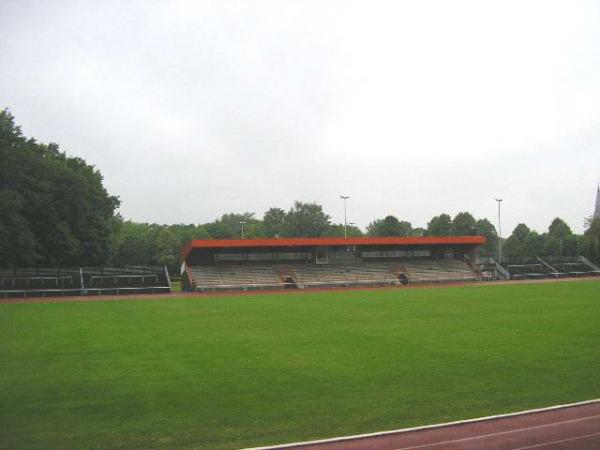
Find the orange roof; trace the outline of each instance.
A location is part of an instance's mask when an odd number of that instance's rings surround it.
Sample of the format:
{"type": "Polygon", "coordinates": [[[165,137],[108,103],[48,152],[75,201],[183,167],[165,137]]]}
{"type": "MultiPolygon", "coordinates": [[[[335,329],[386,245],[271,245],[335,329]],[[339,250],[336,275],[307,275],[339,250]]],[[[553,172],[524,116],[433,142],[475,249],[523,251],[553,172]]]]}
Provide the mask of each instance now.
{"type": "Polygon", "coordinates": [[[185,245],[182,250],[182,255],[185,260],[192,249],[248,248],[267,247],[295,247],[318,246],[341,246],[388,245],[483,245],[487,240],[482,236],[426,236],[424,237],[350,237],[346,238],[340,237],[298,238],[266,238],[260,239],[194,240],[185,245]]]}

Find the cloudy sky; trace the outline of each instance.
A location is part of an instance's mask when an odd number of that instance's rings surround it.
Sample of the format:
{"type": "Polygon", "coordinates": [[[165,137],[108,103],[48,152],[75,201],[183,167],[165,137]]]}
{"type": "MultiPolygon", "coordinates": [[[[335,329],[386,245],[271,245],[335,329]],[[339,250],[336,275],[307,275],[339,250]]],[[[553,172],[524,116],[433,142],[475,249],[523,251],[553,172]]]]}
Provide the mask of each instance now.
{"type": "Polygon", "coordinates": [[[255,211],[259,217],[272,205],[288,209],[295,200],[320,202],[337,223],[344,220],[340,193],[352,196],[348,204],[349,220],[365,227],[372,219],[391,214],[423,227],[434,214],[464,211],[496,221],[496,197],[503,198],[503,235],[521,221],[542,232],[557,215],[581,232],[584,218],[592,213],[597,182],[600,178],[600,2],[566,1],[293,1],[45,1],[3,0],[0,10],[0,107],[9,107],[26,134],[45,142],[56,142],[69,154],[80,156],[100,169],[110,192],[121,196],[121,215],[134,220],[167,223],[210,221],[227,212],[255,211]]]}

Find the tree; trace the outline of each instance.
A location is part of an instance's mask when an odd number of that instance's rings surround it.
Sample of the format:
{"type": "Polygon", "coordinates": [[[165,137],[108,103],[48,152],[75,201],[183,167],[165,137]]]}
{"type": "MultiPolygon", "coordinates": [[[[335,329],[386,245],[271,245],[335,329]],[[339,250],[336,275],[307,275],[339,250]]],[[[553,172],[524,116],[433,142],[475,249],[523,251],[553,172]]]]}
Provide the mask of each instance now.
{"type": "Polygon", "coordinates": [[[411,236],[425,236],[427,232],[426,228],[418,227],[417,228],[413,228],[411,232],[411,236]]]}
{"type": "Polygon", "coordinates": [[[494,225],[487,219],[481,219],[476,222],[476,226],[478,234],[486,238],[486,242],[482,248],[483,253],[491,254],[495,254],[497,250],[498,246],[498,237],[497,232],[494,225]]]}
{"type": "Polygon", "coordinates": [[[179,265],[180,254],[180,250],[183,244],[177,234],[168,226],[162,226],[154,225],[152,230],[153,250],[154,261],[161,266],[166,265],[172,273],[178,273],[177,269],[179,265]]]}
{"type": "Polygon", "coordinates": [[[456,215],[452,221],[451,228],[451,234],[461,236],[468,236],[476,234],[477,228],[477,224],[475,218],[468,212],[461,212],[456,215]]]}
{"type": "Polygon", "coordinates": [[[0,261],[5,261],[4,265],[25,266],[31,266],[39,257],[36,251],[36,241],[34,236],[25,217],[19,212],[24,208],[25,204],[23,196],[17,192],[9,190],[0,191],[0,211],[2,215],[0,219],[0,261]]]}
{"type": "Polygon", "coordinates": [[[555,218],[550,225],[548,231],[544,236],[544,241],[542,254],[545,256],[574,256],[578,255],[578,237],[574,235],[568,224],[560,218],[555,218]]]}
{"type": "MultiPolygon", "coordinates": [[[[507,256],[517,257],[530,256],[536,256],[534,255],[528,254],[528,248],[531,247],[532,240],[531,236],[532,232],[526,224],[520,223],[515,228],[504,244],[503,247],[504,251],[507,256]]],[[[534,235],[533,240],[538,239],[534,235]]]]}
{"type": "Polygon", "coordinates": [[[118,198],[108,194],[102,184],[102,176],[96,169],[80,158],[67,156],[56,144],[43,145],[23,136],[20,127],[16,126],[12,115],[7,109],[0,111],[0,204],[0,235],[4,238],[1,246],[0,262],[3,266],[30,265],[101,265],[109,258],[111,235],[115,211],[119,204],[118,198]]]}
{"type": "Polygon", "coordinates": [[[410,222],[406,221],[401,221],[391,214],[382,219],[378,219],[370,223],[367,227],[367,232],[369,236],[409,236],[412,232],[412,226],[410,222]]]}
{"type": "Polygon", "coordinates": [[[531,232],[531,229],[526,225],[527,224],[521,223],[516,226],[511,235],[508,239],[513,238],[520,242],[524,242],[531,232]]]}
{"type": "Polygon", "coordinates": [[[115,232],[113,240],[112,253],[110,261],[112,265],[118,266],[133,265],[152,265],[157,263],[155,255],[151,232],[150,225],[146,223],[138,223],[130,221],[122,221],[115,226],[115,232]]]}
{"type": "Polygon", "coordinates": [[[321,205],[314,203],[305,203],[296,201],[293,206],[288,212],[285,217],[284,231],[284,235],[288,237],[318,237],[323,235],[329,230],[330,224],[330,216],[324,213],[321,205]]]}
{"type": "Polygon", "coordinates": [[[131,221],[124,221],[117,216],[114,226],[110,264],[117,266],[134,265],[166,265],[170,273],[175,274],[179,272],[180,258],[180,252],[183,245],[193,239],[210,239],[211,237],[202,225],[184,224],[165,225],[142,223],[138,223],[131,221]]]}
{"type": "Polygon", "coordinates": [[[280,236],[284,234],[286,217],[286,212],[282,209],[275,207],[273,207],[266,211],[263,217],[263,226],[264,232],[266,237],[276,237],[280,236]]]}
{"type": "Polygon", "coordinates": [[[184,244],[194,239],[210,239],[212,238],[203,225],[187,224],[174,224],[167,227],[177,235],[179,241],[184,244]]]}
{"type": "Polygon", "coordinates": [[[447,236],[452,234],[452,220],[449,215],[444,213],[438,216],[434,216],[430,221],[427,226],[427,235],[432,236],[447,236]]]}
{"type": "MultiPolygon", "coordinates": [[[[344,224],[331,224],[329,230],[325,234],[325,236],[336,237],[344,237],[344,224]]],[[[349,237],[358,237],[363,236],[363,232],[357,226],[353,225],[346,225],[346,235],[349,237]]]]}
{"type": "Polygon", "coordinates": [[[558,239],[565,238],[572,236],[573,234],[571,229],[567,223],[561,219],[557,217],[552,222],[549,227],[548,234],[550,236],[558,239]]]}
{"type": "Polygon", "coordinates": [[[524,256],[525,252],[525,241],[531,232],[531,231],[527,225],[523,223],[519,223],[515,228],[510,235],[503,244],[503,248],[505,255],[515,257],[524,256]]]}
{"type": "Polygon", "coordinates": [[[536,256],[543,255],[543,249],[545,240],[545,236],[539,233],[534,230],[533,229],[526,238],[524,242],[523,252],[521,256],[525,257],[530,256],[536,256]]]}
{"type": "Polygon", "coordinates": [[[260,221],[255,218],[253,213],[248,212],[244,213],[232,213],[224,214],[218,219],[211,223],[205,224],[204,227],[209,234],[216,239],[237,239],[241,238],[241,230],[242,226],[239,222],[245,222],[244,227],[244,234],[246,238],[255,237],[259,234],[257,229],[260,221]]]}

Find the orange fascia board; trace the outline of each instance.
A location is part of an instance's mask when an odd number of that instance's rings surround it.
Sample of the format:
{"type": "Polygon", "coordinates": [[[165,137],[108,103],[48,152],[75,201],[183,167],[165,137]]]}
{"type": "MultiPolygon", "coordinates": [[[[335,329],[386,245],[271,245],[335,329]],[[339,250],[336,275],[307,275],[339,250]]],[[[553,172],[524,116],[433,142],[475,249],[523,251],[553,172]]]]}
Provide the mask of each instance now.
{"type": "Polygon", "coordinates": [[[182,258],[185,259],[193,249],[267,248],[279,247],[336,246],[397,245],[483,245],[487,240],[482,236],[427,236],[425,237],[351,237],[347,238],[335,237],[313,238],[278,238],[260,239],[194,240],[187,243],[182,249],[182,258]]]}

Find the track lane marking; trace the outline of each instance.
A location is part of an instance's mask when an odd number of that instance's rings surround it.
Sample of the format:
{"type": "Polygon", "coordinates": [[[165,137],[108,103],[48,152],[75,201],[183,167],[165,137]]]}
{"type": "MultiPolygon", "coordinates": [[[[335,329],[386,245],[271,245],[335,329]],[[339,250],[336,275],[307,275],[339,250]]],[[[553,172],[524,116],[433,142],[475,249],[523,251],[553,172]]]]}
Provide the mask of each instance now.
{"type": "Polygon", "coordinates": [[[304,447],[308,445],[319,445],[364,439],[368,439],[403,434],[411,432],[421,432],[459,426],[488,422],[500,419],[508,419],[528,415],[532,415],[574,408],[583,407],[600,403],[600,398],[565,404],[563,404],[509,413],[505,413],[481,417],[477,418],[465,419],[449,422],[425,425],[407,428],[352,435],[341,436],[330,438],[303,441],[256,447],[248,447],[243,450],[276,450],[304,447]]]}
{"type": "Polygon", "coordinates": [[[584,435],[576,437],[559,440],[528,446],[511,449],[509,450],[526,450],[543,447],[548,445],[552,445],[557,444],[578,440],[585,439],[592,437],[600,436],[600,432],[584,435]]]}
{"type": "Polygon", "coordinates": [[[563,425],[598,418],[600,418],[600,415],[593,415],[569,420],[522,428],[504,431],[495,433],[485,434],[458,439],[415,445],[417,446],[401,447],[394,450],[411,450],[455,443],[469,441],[491,437],[515,433],[550,427],[559,425],[563,425]]]}

